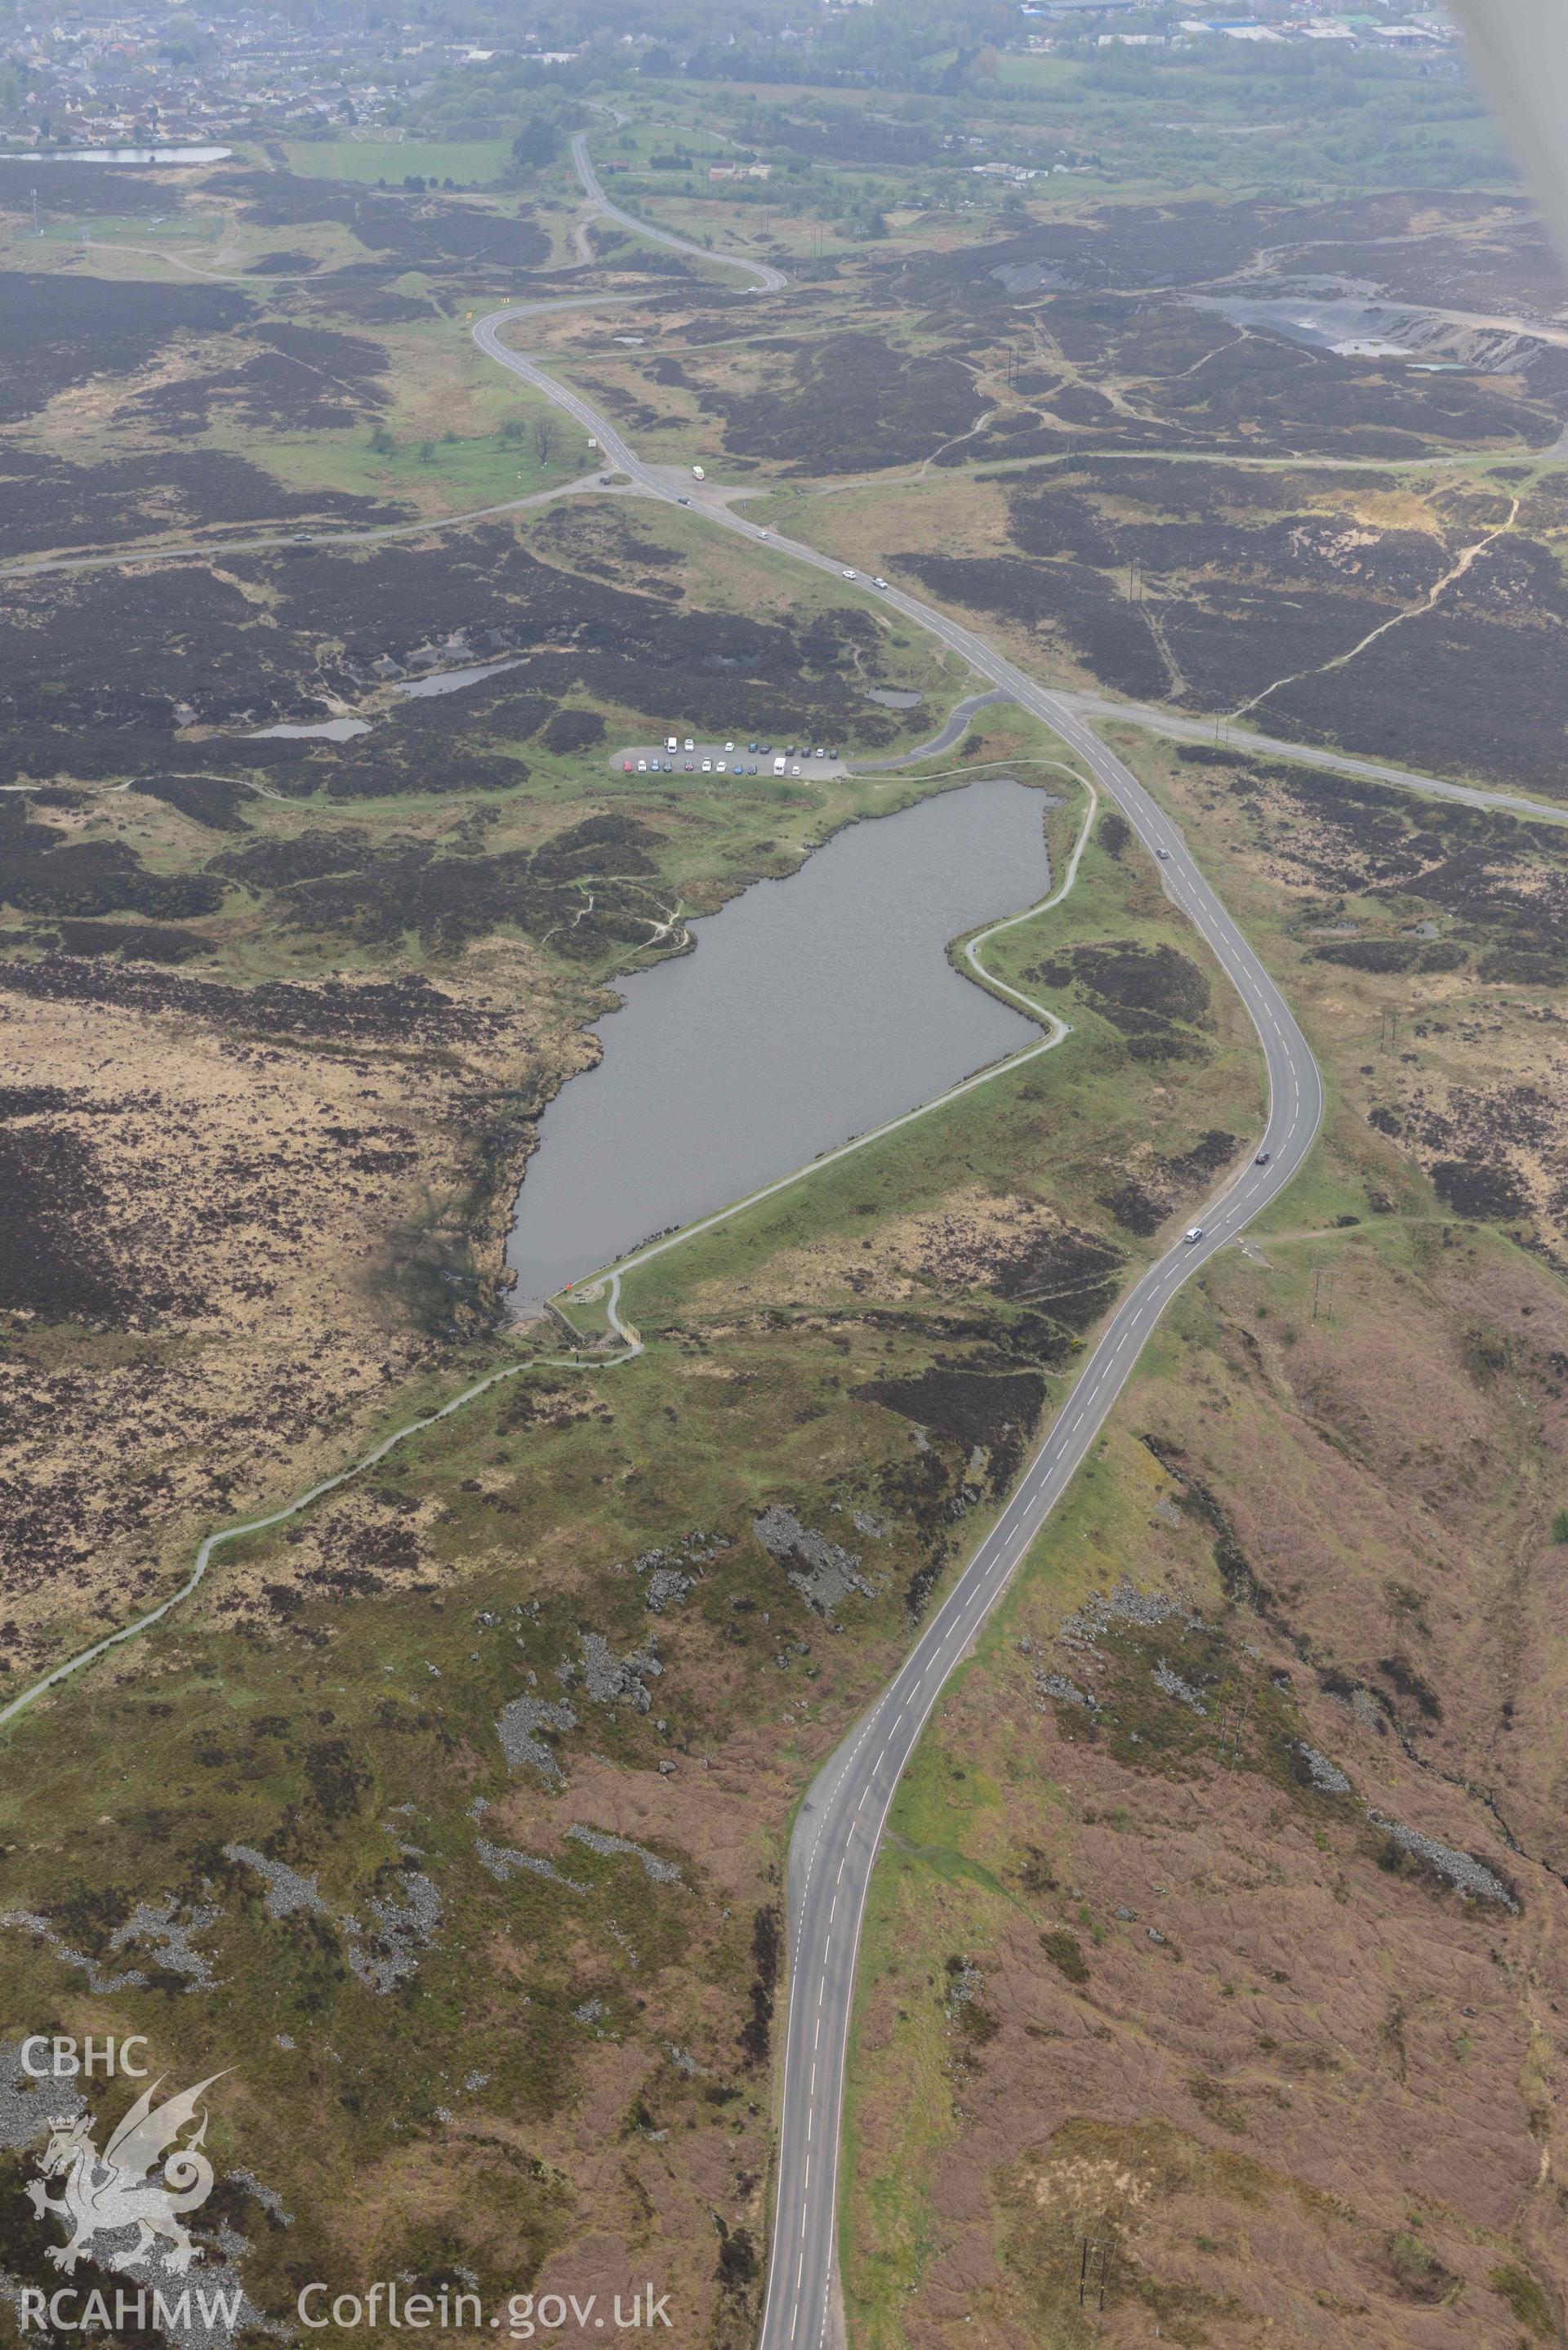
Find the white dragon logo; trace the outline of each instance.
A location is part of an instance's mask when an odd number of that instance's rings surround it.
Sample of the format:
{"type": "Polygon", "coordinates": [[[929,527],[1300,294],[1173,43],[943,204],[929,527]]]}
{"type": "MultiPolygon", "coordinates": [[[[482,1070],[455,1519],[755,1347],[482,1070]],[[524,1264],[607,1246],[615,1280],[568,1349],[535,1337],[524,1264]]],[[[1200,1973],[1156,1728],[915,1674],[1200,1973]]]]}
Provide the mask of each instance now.
{"type": "Polygon", "coordinates": [[[118,2272],[146,2261],[158,2238],[167,2241],[169,2270],[182,2274],[202,2255],[182,2223],[182,2215],[200,2208],[213,2189],[215,2174],[203,2148],[207,2119],[204,2110],[193,2137],[182,2147],[176,2143],[180,2132],[194,2118],[200,2099],[223,2074],[213,2075],[152,2109],[160,2076],[120,2120],[100,2158],[94,2145],[92,2118],[84,2115],[68,2123],[57,2119],[40,2163],[41,2176],[25,2189],[38,2219],[55,2214],[73,2230],[67,2244],[47,2248],[48,2261],[69,2275],[98,2235],[137,2227],[136,2241],[109,2263],[118,2272]],[[62,2197],[48,2196],[43,2181],[65,2176],[62,2197]],[[149,2177],[162,2157],[161,2178],[149,2177]]]}

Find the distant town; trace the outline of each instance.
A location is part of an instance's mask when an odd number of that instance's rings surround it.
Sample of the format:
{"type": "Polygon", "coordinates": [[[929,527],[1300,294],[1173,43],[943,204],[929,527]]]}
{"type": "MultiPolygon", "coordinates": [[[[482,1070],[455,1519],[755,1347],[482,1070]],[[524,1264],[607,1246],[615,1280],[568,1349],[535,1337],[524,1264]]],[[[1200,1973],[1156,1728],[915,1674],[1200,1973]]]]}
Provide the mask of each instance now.
{"type": "MultiPolygon", "coordinates": [[[[496,129],[496,96],[555,82],[618,81],[642,68],[666,73],[683,62],[668,43],[597,26],[574,47],[551,47],[547,31],[509,29],[474,40],[456,36],[435,18],[391,21],[367,8],[298,23],[281,12],[245,8],[213,19],[169,6],[86,12],[45,5],[0,33],[0,150],[42,152],[222,141],[240,137],[483,137],[496,129]]],[[[1446,16],[1386,5],[1347,10],[1263,1],[1242,15],[1195,16],[1164,0],[1026,0],[996,15],[1012,25],[995,46],[1026,54],[1119,47],[1199,50],[1204,44],[1324,45],[1405,55],[1447,71],[1455,34],[1446,16]]],[[[832,29],[880,0],[828,0],[775,22],[768,31],[806,82],[832,29]]],[[[838,69],[832,80],[877,78],[838,69]]]]}

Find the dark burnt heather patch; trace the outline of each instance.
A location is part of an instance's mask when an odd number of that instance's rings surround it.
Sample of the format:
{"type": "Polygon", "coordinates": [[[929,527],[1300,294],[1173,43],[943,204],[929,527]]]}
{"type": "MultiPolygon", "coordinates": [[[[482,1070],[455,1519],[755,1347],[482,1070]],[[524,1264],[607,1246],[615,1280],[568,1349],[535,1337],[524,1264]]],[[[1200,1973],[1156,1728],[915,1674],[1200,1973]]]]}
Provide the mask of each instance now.
{"type": "Polygon", "coordinates": [[[249,296],[217,287],[164,286],[15,272],[6,276],[6,331],[0,355],[0,421],[13,421],[35,413],[60,391],[80,385],[101,374],[129,375],[162,350],[173,336],[234,329],[255,314],[249,296]]]}
{"type": "Polygon", "coordinates": [[[1263,235],[1268,208],[1247,203],[1228,206],[1202,203],[1178,207],[1106,206],[1085,222],[1034,225],[984,245],[926,257],[909,264],[895,283],[908,302],[917,307],[982,315],[1012,307],[1020,298],[1051,290],[1092,291],[1116,287],[1190,286],[1237,268],[1251,258],[1263,235]]]}
{"type": "Polygon", "coordinates": [[[385,387],[389,364],[381,347],[364,338],[318,326],[282,323],[250,328],[239,348],[255,347],[232,367],[202,375],[186,376],[146,392],[131,411],[172,435],[201,429],[225,416],[251,425],[296,431],[340,429],[385,410],[389,396],[385,387]]]}
{"type": "Polygon", "coordinates": [[[260,276],[308,276],[317,272],[322,265],[316,257],[302,250],[281,248],[262,255],[247,265],[246,274],[260,276]]]}
{"type": "MultiPolygon", "coordinates": [[[[1253,478],[1251,501],[1235,496],[1243,476],[1223,465],[1154,468],[1132,464],[1032,474],[1009,497],[1009,528],[1015,544],[1030,555],[1072,555],[1102,569],[1118,570],[1134,562],[1146,576],[1146,590],[1159,577],[1185,582],[1216,577],[1247,589],[1332,590],[1350,598],[1380,599],[1389,611],[1423,595],[1467,538],[1508,518],[1506,504],[1488,517],[1464,513],[1443,517],[1452,527],[1422,530],[1371,528],[1343,512],[1323,510],[1332,490],[1369,497],[1371,486],[1353,476],[1267,475],[1253,478]]],[[[1362,605],[1368,628],[1381,614],[1362,605]]]]}
{"type": "Polygon", "coordinates": [[[1507,1221],[1529,1212],[1530,1198],[1510,1168],[1479,1158],[1469,1159],[1438,1159],[1430,1169],[1433,1184],[1444,1204],[1464,1218],[1480,1221],[1507,1221]]]}
{"type": "Polygon", "coordinates": [[[603,740],[607,732],[603,715],[597,712],[573,709],[558,711],[543,729],[541,739],[545,749],[557,755],[569,755],[589,749],[603,740]]]}
{"type": "Polygon", "coordinates": [[[182,193],[161,171],[124,166],[88,164],[50,157],[46,173],[9,171],[0,174],[0,214],[31,220],[33,191],[36,186],[41,218],[62,215],[85,218],[158,216],[164,219],[185,209],[182,193]]]}
{"type": "Polygon", "coordinates": [[[6,781],[68,774],[88,778],[169,768],[175,711],[194,689],[211,723],[265,723],[273,695],[290,703],[298,699],[290,649],[270,630],[263,640],[254,608],[236,584],[199,568],[180,567],[160,575],[154,596],[144,582],[113,571],[0,585],[0,704],[6,721],[0,733],[0,771],[6,781]],[[37,656],[47,629],[50,658],[47,677],[37,656]]]}
{"type": "Polygon", "coordinates": [[[166,876],[149,872],[129,845],[116,841],[80,841],[63,837],[55,827],[34,820],[21,797],[0,800],[0,903],[26,912],[92,917],[117,910],[178,919],[215,912],[223,898],[216,881],[199,876],[166,876]]]}
{"type": "Polygon", "coordinates": [[[924,1430],[959,1445],[971,1456],[978,1451],[987,1455],[983,1474],[992,1494],[1003,1492],[1014,1479],[1045,1401],[1045,1379],[1038,1371],[995,1367],[990,1357],[940,1360],[917,1376],[864,1381],[851,1390],[857,1398],[895,1411],[924,1430]]]}
{"type": "Polygon", "coordinates": [[[1511,540],[1505,547],[1486,552],[1433,610],[1416,616],[1332,674],[1303,677],[1270,697],[1264,715],[1305,740],[1334,743],[1374,755],[1396,754],[1402,763],[1447,774],[1472,775],[1552,797],[1563,796],[1564,729],[1558,689],[1561,637],[1568,604],[1557,560],[1545,546],[1511,540]]]}
{"type": "Polygon", "coordinates": [[[135,1292],[105,1237],[108,1201],[92,1143],[72,1124],[0,1123],[0,1309],[36,1315],[51,1321],[78,1316],[120,1323],[130,1309],[135,1292]]]}
{"type": "Polygon", "coordinates": [[[1116,1278],[1126,1262],[1124,1251],[1095,1232],[1064,1223],[1030,1234],[1025,1244],[999,1263],[992,1277],[997,1293],[1011,1303],[1046,1308],[1050,1318],[1072,1331],[1085,1327],[1110,1305],[1116,1278]]]}
{"type": "Polygon", "coordinates": [[[324,179],[270,172],[227,173],[222,183],[225,192],[247,199],[244,216],[258,226],[288,227],[329,222],[347,227],[369,250],[397,255],[400,268],[435,269],[507,265],[529,267],[549,259],[550,239],[529,213],[509,214],[435,197],[414,197],[348,186],[324,179]]]}
{"type": "Polygon", "coordinates": [[[248,829],[244,811],[252,800],[243,786],[211,775],[184,776],[174,775],[139,779],[138,789],[145,795],[165,803],[204,828],[220,833],[240,833],[248,829]]]}
{"type": "MultiPolygon", "coordinates": [[[[987,309],[1045,285],[1084,293],[1193,287],[1251,265],[1260,247],[1299,256],[1328,241],[1354,241],[1356,276],[1413,265],[1428,269],[1422,295],[1435,298],[1462,247],[1441,232],[1467,228],[1483,213],[1495,220],[1501,250],[1517,250],[1544,286],[1559,281],[1529,207],[1512,199],[1424,191],[1418,195],[1380,195],[1322,203],[1292,204],[1255,200],[1104,206],[1084,221],[1036,224],[987,244],[910,262],[890,282],[914,306],[949,304],[987,309]],[[1431,240],[1411,247],[1400,248],[1417,224],[1431,240]],[[1376,258],[1370,267],[1366,240],[1378,240],[1376,258]]],[[[1407,298],[1421,298],[1411,280],[1407,298]]],[[[1314,268],[1330,266],[1317,253],[1314,268]]]]}
{"type": "Polygon", "coordinates": [[[296,926],[344,931],[366,944],[389,944],[411,931],[435,951],[449,951],[497,928],[512,925],[579,962],[609,956],[647,936],[646,907],[621,886],[624,877],[656,870],[648,851],[658,837],[624,816],[600,816],[569,827],[537,848],[472,857],[442,856],[424,844],[362,855],[351,868],[347,855],[335,873],[293,883],[279,894],[282,918],[296,926]]]}
{"type": "Polygon", "coordinates": [[[432,296],[397,289],[396,281],[404,274],[398,264],[353,263],[316,276],[308,284],[291,290],[295,307],[337,317],[348,317],[366,325],[393,325],[428,321],[439,312],[432,296]]]}
{"type": "MultiPolygon", "coordinates": [[[[957,336],[955,351],[1012,331],[1019,311],[1036,311],[1053,347],[1076,372],[1076,380],[1028,384],[1040,420],[1032,436],[1020,417],[1004,415],[946,462],[1094,443],[1151,446],[1179,431],[1185,447],[1366,456],[1419,455],[1435,442],[1465,448],[1520,439],[1542,447],[1557,435],[1568,390],[1558,355],[1542,351],[1513,380],[1470,370],[1421,374],[1400,361],[1309,348],[1262,327],[1241,329],[1184,301],[1181,292],[1248,267],[1261,249],[1310,251],[1317,224],[1333,219],[1335,240],[1345,237],[1345,208],[1246,203],[1108,207],[1084,223],[1040,224],[982,247],[923,258],[888,278],[890,296],[927,310],[929,323],[957,336]],[[1115,402],[1096,389],[1101,380],[1119,388],[1115,402]]],[[[1364,282],[1380,261],[1358,245],[1346,272],[1364,282]]],[[[1451,260],[1464,246],[1435,237],[1451,260]]]]}
{"type": "Polygon", "coordinates": [[[1167,942],[1149,949],[1132,940],[1079,946],[1060,956],[1029,967],[1024,977],[1049,986],[1075,986],[1094,1010],[1122,1033],[1134,1061],[1202,1058],[1208,1047],[1193,1028],[1206,1024],[1211,997],[1208,981],[1199,965],[1167,942]]]}
{"type": "Polygon", "coordinates": [[[243,1035],[275,1035],[364,1046],[400,1045],[417,1051],[447,1052],[490,1043],[501,1030],[499,1016],[461,1003],[421,976],[356,983],[331,982],[313,988],[289,982],[267,982],[252,988],[130,967],[121,969],[57,954],[31,962],[0,962],[0,992],[38,1001],[99,1003],[145,1014],[179,1014],[243,1035]]]}
{"type": "Polygon", "coordinates": [[[712,390],[702,394],[701,409],[723,418],[724,445],[734,453],[781,460],[786,475],[884,469],[929,454],[944,440],[971,427],[983,404],[969,372],[951,359],[921,358],[902,353],[870,333],[838,335],[801,351],[793,361],[790,389],[746,395],[712,390]]]}
{"type": "Polygon", "coordinates": [[[1223,348],[1198,373],[1185,380],[1132,385],[1126,394],[1135,410],[1223,448],[1261,447],[1286,453],[1357,454],[1375,458],[1424,455],[1434,442],[1466,448],[1517,442],[1545,447],[1560,430],[1559,399],[1515,397],[1496,380],[1480,374],[1417,374],[1400,361],[1360,359],[1303,348],[1273,335],[1253,332],[1223,348]]]}
{"type": "Polygon", "coordinates": [[[337,828],[307,830],[288,839],[254,841],[213,858],[209,869],[260,893],[286,889],[301,882],[361,870],[369,858],[368,835],[359,827],[345,825],[337,828]]]}
{"type": "Polygon", "coordinates": [[[412,510],[398,503],[325,489],[290,491],[263,468],[241,458],[209,450],[172,451],[82,467],[33,451],[0,449],[0,556],[16,556],[57,548],[119,546],[163,530],[187,531],[238,523],[289,522],[306,516],[371,524],[409,519],[412,510]]]}
{"type": "Polygon", "coordinates": [[[1015,558],[946,556],[908,551],[892,559],[915,573],[934,595],[1043,630],[1056,639],[1103,683],[1115,691],[1146,700],[1165,698],[1169,689],[1169,674],[1142,608],[1098,572],[1072,562],[1032,563],[1015,558]]]}
{"type": "Polygon", "coordinates": [[[67,954],[91,956],[119,954],[130,959],[180,964],[213,951],[211,942],[197,933],[163,925],[65,920],[57,926],[60,946],[67,954]]]}
{"type": "Polygon", "coordinates": [[[1153,1155],[1109,1193],[1101,1196],[1101,1202],[1123,1229],[1139,1237],[1150,1237],[1179,1205],[1209,1187],[1216,1174],[1231,1161],[1238,1148],[1238,1138],[1223,1130],[1210,1129],[1187,1152],[1172,1156],[1153,1155]]]}
{"type": "MultiPolygon", "coordinates": [[[[1503,814],[1435,801],[1413,803],[1406,794],[1372,780],[1234,755],[1228,788],[1281,880],[1318,903],[1324,892],[1387,900],[1409,920],[1407,905],[1449,919],[1443,946],[1458,942],[1474,952],[1480,980],[1554,986],[1568,983],[1568,842],[1555,825],[1521,823],[1503,814]]],[[[1398,936],[1347,944],[1407,946],[1416,965],[1428,951],[1398,936]]],[[[1212,763],[1213,754],[1196,746],[1178,754],[1187,764],[1212,763]]],[[[1314,951],[1354,964],[1354,956],[1331,945],[1314,951]]]]}
{"type": "Polygon", "coordinates": [[[429,270],[504,266],[531,268],[550,259],[550,239],[529,214],[505,215],[450,203],[415,208],[379,208],[371,217],[355,221],[355,234],[374,250],[395,254],[403,267],[429,270]]]}
{"type": "MultiPolygon", "coordinates": [[[[1119,618],[1118,654],[1135,623],[1167,657],[1160,693],[1199,708],[1231,708],[1286,675],[1335,660],[1385,622],[1420,602],[1465,546],[1507,515],[1506,504],[1487,519],[1470,511],[1435,511],[1430,530],[1369,525],[1353,509],[1396,487],[1391,476],[1246,472],[1220,463],[1152,466],[1141,460],[1075,460],[1006,478],[1010,537],[1045,577],[1032,591],[1020,583],[1016,600],[1043,614],[1097,601],[1104,630],[1107,608],[1119,618]],[[1128,577],[1137,567],[1139,603],[1126,604],[1128,577]]],[[[1077,646],[1106,682],[1112,671],[1080,622],[1077,646]]]]}
{"type": "Polygon", "coordinates": [[[0,780],[97,779],[169,772],[177,711],[227,735],[201,743],[201,766],[265,775],[275,788],[365,796],[452,783],[503,789],[524,777],[504,755],[576,690],[662,718],[677,675],[690,722],[718,728],[734,720],[738,692],[757,728],[857,737],[872,744],[891,738],[891,725],[865,704],[856,657],[876,642],[870,618],[851,609],[822,615],[808,628],[673,606],[667,598],[543,561],[505,527],[464,533],[422,547],[386,546],[365,557],[320,547],[231,560],[222,576],[192,566],[161,575],[155,598],[141,580],[107,572],[0,586],[0,780]],[[355,702],[380,681],[389,661],[410,672],[509,653],[524,661],[462,693],[404,704],[360,742],[336,746],[239,739],[269,723],[326,717],[327,698],[355,702]],[[51,655],[47,677],[37,655],[47,628],[51,655]]]}

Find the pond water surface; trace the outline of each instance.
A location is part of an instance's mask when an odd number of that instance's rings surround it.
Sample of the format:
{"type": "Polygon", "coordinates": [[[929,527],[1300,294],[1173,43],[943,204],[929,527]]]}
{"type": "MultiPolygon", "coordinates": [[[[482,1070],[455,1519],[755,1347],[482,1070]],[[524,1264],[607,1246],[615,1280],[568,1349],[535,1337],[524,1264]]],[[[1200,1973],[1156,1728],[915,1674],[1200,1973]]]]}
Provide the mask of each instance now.
{"type": "Polygon", "coordinates": [[[45,166],[50,162],[121,164],[187,164],[213,162],[230,158],[234,151],[222,145],[150,148],[119,148],[107,150],[63,149],[41,152],[11,150],[0,154],[0,161],[16,161],[45,166]]]}
{"type": "Polygon", "coordinates": [[[623,1008],[597,1025],[605,1050],[599,1066],[569,1082],[545,1112],[521,1191],[507,1257],[518,1274],[514,1310],[525,1315],[562,1285],[615,1260],[654,1233],[718,1210],[859,1133],[922,1102],[1038,1035],[1035,1024],[959,975],[944,956],[950,938],[1035,902],[1050,887],[1044,828],[1047,795],[1002,777],[940,795],[888,818],[855,824],[836,836],[789,879],[759,882],[694,928],[697,950],[619,982],[623,1008]]]}

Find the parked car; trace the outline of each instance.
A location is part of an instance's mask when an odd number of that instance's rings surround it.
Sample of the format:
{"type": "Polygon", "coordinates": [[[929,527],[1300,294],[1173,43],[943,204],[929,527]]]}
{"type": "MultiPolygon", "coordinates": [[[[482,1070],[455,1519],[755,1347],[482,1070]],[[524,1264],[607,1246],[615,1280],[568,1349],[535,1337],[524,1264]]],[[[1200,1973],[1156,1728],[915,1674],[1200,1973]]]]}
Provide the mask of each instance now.
{"type": "Polygon", "coordinates": [[[695,748],[694,738],[688,737],[684,739],[682,748],[687,753],[692,753],[695,748]]]}
{"type": "Polygon", "coordinates": [[[630,758],[623,760],[623,772],[629,773],[633,771],[633,763],[630,758]]]}
{"type": "Polygon", "coordinates": [[[701,764],[701,772],[707,773],[711,772],[712,764],[711,758],[703,757],[701,764]]]}
{"type": "Polygon", "coordinates": [[[691,773],[694,771],[694,761],[689,758],[684,761],[684,772],[691,773]]]}
{"type": "Polygon", "coordinates": [[[636,764],[638,772],[647,772],[647,761],[642,758],[639,758],[636,764]]]}

